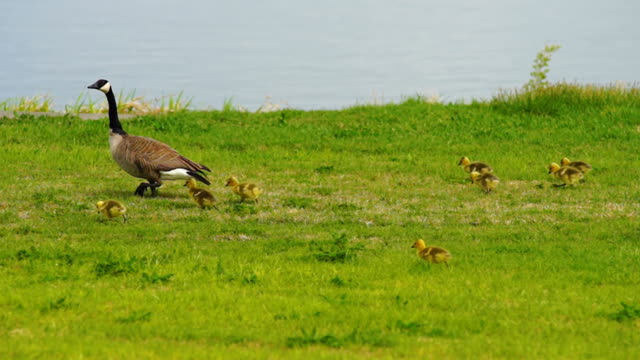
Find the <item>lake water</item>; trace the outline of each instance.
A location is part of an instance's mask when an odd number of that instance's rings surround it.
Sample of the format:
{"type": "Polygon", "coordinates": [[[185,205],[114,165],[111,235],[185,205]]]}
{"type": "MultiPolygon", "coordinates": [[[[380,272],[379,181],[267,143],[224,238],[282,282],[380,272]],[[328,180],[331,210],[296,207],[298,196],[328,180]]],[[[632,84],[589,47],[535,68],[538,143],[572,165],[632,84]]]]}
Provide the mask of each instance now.
{"type": "MultiPolygon", "coordinates": [[[[266,100],[301,109],[338,109],[359,103],[390,102],[414,95],[439,95],[445,102],[489,97],[499,90],[519,87],[528,80],[535,55],[547,44],[559,44],[563,47],[553,55],[550,79],[605,84],[620,81],[634,83],[640,79],[640,28],[637,24],[640,13],[640,1],[544,0],[448,0],[360,1],[338,0],[311,1],[289,0],[253,1],[171,1],[3,0],[0,4],[0,100],[20,96],[51,94],[58,108],[72,103],[98,78],[109,79],[117,92],[136,90],[136,94],[151,98],[184,92],[198,108],[220,108],[226,99],[253,110],[266,100]]],[[[90,97],[102,101],[101,94],[92,91],[90,97]]]]}

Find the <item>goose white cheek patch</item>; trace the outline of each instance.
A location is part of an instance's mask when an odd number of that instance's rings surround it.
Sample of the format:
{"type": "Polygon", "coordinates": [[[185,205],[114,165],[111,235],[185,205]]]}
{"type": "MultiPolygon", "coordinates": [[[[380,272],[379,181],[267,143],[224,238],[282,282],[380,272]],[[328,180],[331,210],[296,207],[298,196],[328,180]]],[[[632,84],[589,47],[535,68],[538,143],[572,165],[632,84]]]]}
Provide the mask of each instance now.
{"type": "Polygon", "coordinates": [[[106,94],[107,93],[108,93],[111,88],[111,86],[109,82],[108,82],[100,88],[100,92],[101,91],[106,94]]]}
{"type": "Polygon", "coordinates": [[[187,180],[193,177],[188,174],[186,169],[178,168],[179,169],[175,169],[168,171],[160,171],[162,181],[163,180],[187,180]]]}

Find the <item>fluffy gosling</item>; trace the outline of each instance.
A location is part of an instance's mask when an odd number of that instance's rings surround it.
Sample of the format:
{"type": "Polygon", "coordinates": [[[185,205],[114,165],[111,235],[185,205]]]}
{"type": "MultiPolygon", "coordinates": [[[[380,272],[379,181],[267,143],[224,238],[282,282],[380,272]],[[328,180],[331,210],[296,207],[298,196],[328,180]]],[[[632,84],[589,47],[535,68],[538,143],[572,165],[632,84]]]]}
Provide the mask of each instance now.
{"type": "Polygon", "coordinates": [[[468,173],[470,173],[474,171],[481,173],[490,173],[494,170],[488,164],[480,162],[471,162],[468,157],[462,157],[458,163],[459,166],[463,166],[464,171],[468,173]]]}
{"type": "Polygon", "coordinates": [[[555,177],[564,183],[559,185],[553,185],[555,186],[559,186],[574,185],[578,182],[582,181],[584,177],[583,172],[575,168],[566,166],[561,166],[556,163],[551,163],[549,167],[549,174],[551,174],[555,177]]]}
{"type": "Polygon", "coordinates": [[[571,167],[575,168],[579,170],[585,174],[592,170],[592,166],[589,164],[585,162],[579,161],[575,161],[571,162],[567,157],[564,157],[561,161],[561,166],[564,167],[571,167]]]}
{"type": "Polygon", "coordinates": [[[474,170],[471,174],[471,178],[472,182],[480,187],[488,194],[498,185],[499,181],[498,177],[490,173],[481,173],[474,170]]]}
{"type": "Polygon", "coordinates": [[[440,263],[444,263],[448,268],[448,262],[451,258],[451,253],[447,250],[439,247],[431,246],[427,247],[422,239],[418,239],[420,240],[415,241],[411,248],[416,248],[418,256],[424,260],[428,262],[437,264],[440,263]]]}
{"type": "Polygon", "coordinates": [[[192,178],[187,180],[184,186],[188,187],[190,196],[193,200],[201,209],[210,208],[215,208],[217,211],[218,209],[215,204],[217,200],[211,193],[206,190],[197,188],[196,181],[192,178]]]}
{"type": "Polygon", "coordinates": [[[252,200],[257,203],[258,202],[258,198],[263,191],[254,184],[250,183],[239,183],[237,179],[232,176],[226,182],[225,186],[229,186],[234,193],[240,196],[242,202],[246,199],[252,200]]]}
{"type": "Polygon", "coordinates": [[[98,211],[103,214],[109,219],[121,216],[123,217],[123,222],[127,222],[127,213],[126,215],[127,210],[125,206],[121,202],[114,200],[108,200],[104,201],[99,201],[95,204],[98,211]]]}

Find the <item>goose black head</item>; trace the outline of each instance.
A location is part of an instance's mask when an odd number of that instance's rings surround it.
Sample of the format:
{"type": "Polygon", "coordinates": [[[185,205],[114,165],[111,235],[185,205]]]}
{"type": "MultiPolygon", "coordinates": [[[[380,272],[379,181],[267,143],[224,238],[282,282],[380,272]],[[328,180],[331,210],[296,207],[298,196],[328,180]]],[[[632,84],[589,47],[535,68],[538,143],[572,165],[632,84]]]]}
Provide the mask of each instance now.
{"type": "Polygon", "coordinates": [[[110,91],[111,87],[111,86],[108,80],[100,79],[93,84],[88,86],[89,89],[96,89],[101,91],[106,94],[110,91]]]}

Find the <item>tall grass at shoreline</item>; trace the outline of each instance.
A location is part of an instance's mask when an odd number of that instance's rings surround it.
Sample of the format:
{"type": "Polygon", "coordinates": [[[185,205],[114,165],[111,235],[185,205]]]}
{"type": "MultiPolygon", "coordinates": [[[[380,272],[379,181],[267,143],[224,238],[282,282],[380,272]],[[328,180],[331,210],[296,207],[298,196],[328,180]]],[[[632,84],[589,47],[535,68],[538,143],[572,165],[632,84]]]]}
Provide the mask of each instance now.
{"type": "MultiPolygon", "coordinates": [[[[519,89],[500,90],[490,100],[470,100],[470,104],[486,104],[497,109],[503,109],[513,112],[532,112],[540,114],[556,114],[561,110],[557,107],[581,108],[579,107],[600,108],[622,104],[638,104],[640,100],[640,89],[636,84],[618,83],[603,85],[559,82],[542,86],[527,85],[519,89]]],[[[203,111],[193,108],[192,98],[185,98],[183,91],[174,96],[170,95],[148,100],[132,91],[126,93],[122,91],[117,96],[118,110],[121,114],[144,115],[170,113],[184,111],[203,111]]],[[[0,111],[19,112],[55,112],[53,98],[47,95],[9,99],[0,102],[0,111]]],[[[64,107],[64,113],[73,114],[96,114],[109,112],[106,101],[95,102],[87,93],[80,94],[74,103],[64,107]]],[[[255,110],[255,112],[275,112],[291,108],[288,104],[273,103],[268,96],[264,104],[255,110]]],[[[239,104],[234,104],[233,98],[229,98],[220,106],[220,111],[227,112],[231,111],[252,112],[239,104]]],[[[440,98],[417,95],[403,98],[400,102],[415,101],[437,104],[441,103],[440,98]]],[[[373,104],[355,105],[351,107],[374,105],[378,106],[393,105],[393,103],[383,104],[373,104]]]]}

